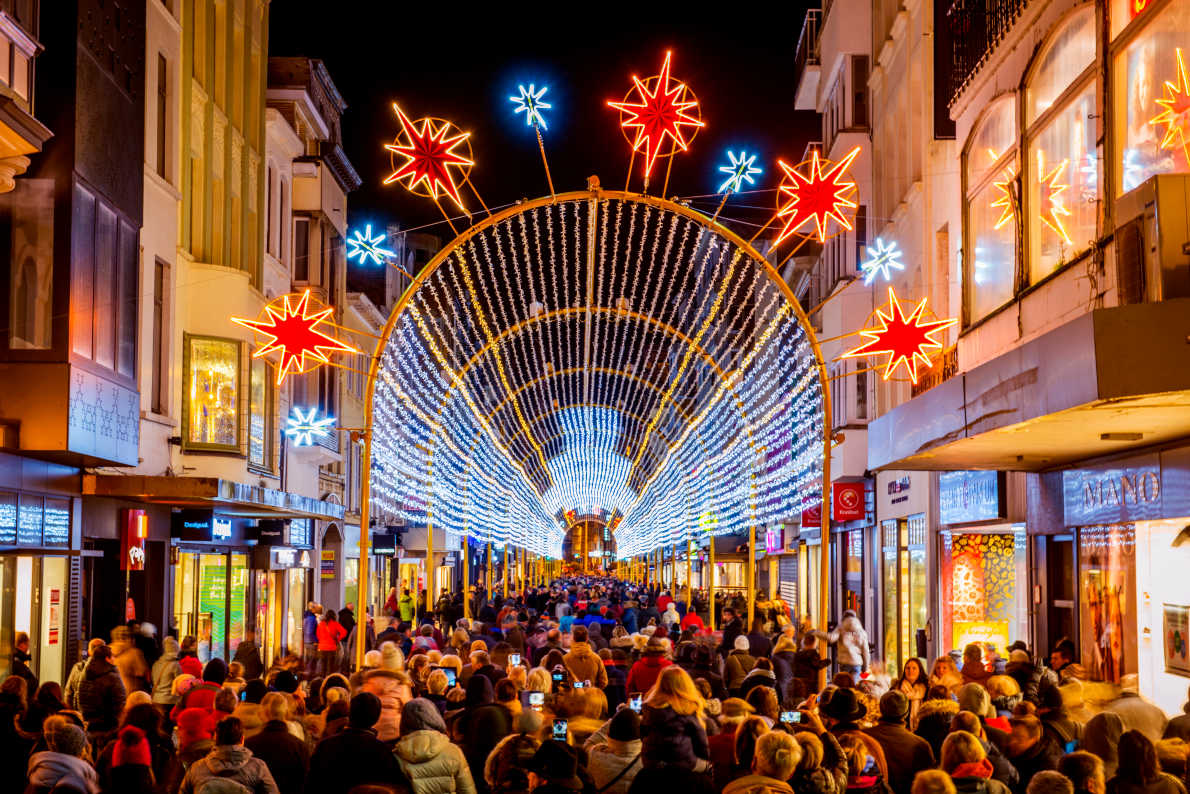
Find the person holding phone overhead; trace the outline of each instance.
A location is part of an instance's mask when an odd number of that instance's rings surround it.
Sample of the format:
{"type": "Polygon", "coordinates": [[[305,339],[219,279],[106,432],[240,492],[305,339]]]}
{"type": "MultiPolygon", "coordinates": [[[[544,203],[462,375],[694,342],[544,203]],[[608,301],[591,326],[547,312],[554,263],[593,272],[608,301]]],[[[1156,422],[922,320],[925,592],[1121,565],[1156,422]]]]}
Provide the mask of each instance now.
{"type": "Polygon", "coordinates": [[[564,655],[563,662],[574,681],[591,681],[593,685],[601,689],[607,686],[608,676],[602,659],[591,649],[587,627],[580,625],[576,625],[573,630],[571,647],[569,652],[564,655]]]}
{"type": "Polygon", "coordinates": [[[626,794],[641,767],[640,762],[642,743],[640,739],[640,718],[631,707],[618,710],[610,721],[607,730],[607,740],[588,748],[588,770],[599,794],[626,794]]]}

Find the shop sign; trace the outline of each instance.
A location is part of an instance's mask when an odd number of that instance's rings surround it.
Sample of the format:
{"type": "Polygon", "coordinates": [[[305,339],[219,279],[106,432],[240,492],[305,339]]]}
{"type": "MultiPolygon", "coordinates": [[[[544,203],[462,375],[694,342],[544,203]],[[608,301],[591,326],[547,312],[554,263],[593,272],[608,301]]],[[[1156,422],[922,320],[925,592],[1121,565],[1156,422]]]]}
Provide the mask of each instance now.
{"type": "Polygon", "coordinates": [[[783,552],[784,544],[784,530],[783,525],[766,529],[765,536],[765,552],[770,554],[783,552]]]}
{"type": "Polygon", "coordinates": [[[231,539],[232,533],[232,524],[231,520],[226,518],[214,517],[211,524],[211,537],[213,541],[226,541],[231,539]]]}
{"type": "Polygon", "coordinates": [[[833,482],[832,487],[832,518],[836,521],[844,521],[861,520],[865,518],[864,499],[864,482],[833,482]]]}
{"type": "Polygon", "coordinates": [[[322,580],[333,580],[335,577],[335,551],[330,549],[325,549],[321,551],[320,570],[322,580]]]}
{"type": "Polygon", "coordinates": [[[822,520],[822,510],[821,501],[817,505],[803,510],[801,516],[801,527],[804,529],[816,527],[820,527],[822,520]]]}
{"type": "Polygon", "coordinates": [[[257,540],[259,546],[274,546],[285,545],[285,540],[284,535],[285,525],[284,521],[277,519],[262,519],[257,522],[257,540]]]}
{"type": "Polygon", "coordinates": [[[184,509],[171,514],[171,534],[177,538],[189,541],[212,541],[214,537],[214,527],[215,517],[212,509],[184,509]]]}
{"type": "Polygon", "coordinates": [[[373,532],[371,535],[371,543],[372,553],[383,555],[391,555],[395,553],[396,549],[396,536],[383,532],[373,532]]]}
{"type": "Polygon", "coordinates": [[[143,571],[145,567],[145,550],[144,546],[148,533],[148,520],[144,509],[128,509],[123,511],[124,516],[123,529],[121,536],[122,543],[121,558],[121,571],[143,571]]]}
{"type": "Polygon", "coordinates": [[[939,473],[939,490],[940,524],[951,525],[1004,518],[1003,492],[1000,473],[996,471],[952,471],[939,473]]]}
{"type": "Polygon", "coordinates": [[[1066,526],[1076,526],[1160,518],[1164,516],[1161,469],[1156,456],[1133,465],[1071,470],[1063,472],[1063,495],[1065,522],[1066,526]]]}

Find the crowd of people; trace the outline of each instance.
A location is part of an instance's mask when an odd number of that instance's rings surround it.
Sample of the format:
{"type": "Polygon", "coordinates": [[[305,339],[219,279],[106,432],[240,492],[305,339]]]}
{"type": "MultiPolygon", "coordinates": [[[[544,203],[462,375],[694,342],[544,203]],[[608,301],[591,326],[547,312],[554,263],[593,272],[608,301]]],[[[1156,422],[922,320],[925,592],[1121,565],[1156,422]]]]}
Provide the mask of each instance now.
{"type": "Polygon", "coordinates": [[[668,591],[607,578],[575,577],[494,599],[473,591],[472,620],[460,616],[461,598],[443,597],[433,609],[420,608],[408,594],[391,593],[380,620],[308,606],[301,649],[265,667],[251,635],[240,643],[231,662],[202,656],[195,638],[165,637],[159,646],[149,626],[118,626],[108,641],[93,638],[64,683],[35,680],[19,636],[11,674],[0,685],[0,791],[70,794],[265,794],[656,794],[1186,794],[1190,713],[1171,719],[1126,686],[1108,701],[1088,699],[1085,676],[1068,641],[1043,659],[1019,642],[1006,650],[969,645],[959,658],[910,659],[893,672],[872,661],[870,641],[858,617],[850,612],[828,633],[798,624],[778,602],[763,601],[751,626],[744,626],[742,604],[729,599],[713,604],[719,629],[668,591]],[[357,632],[369,648],[358,671],[344,665],[357,632]]]}

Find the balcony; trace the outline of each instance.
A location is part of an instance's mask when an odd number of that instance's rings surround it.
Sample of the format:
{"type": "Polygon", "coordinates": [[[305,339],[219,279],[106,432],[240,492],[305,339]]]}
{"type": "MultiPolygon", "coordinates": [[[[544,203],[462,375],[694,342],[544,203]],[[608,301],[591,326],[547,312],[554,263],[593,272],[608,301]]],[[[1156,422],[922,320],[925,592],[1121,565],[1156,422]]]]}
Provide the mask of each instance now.
{"type": "Polygon", "coordinates": [[[995,47],[1000,43],[1026,7],[1028,0],[953,0],[945,15],[953,52],[953,59],[950,72],[950,88],[948,106],[952,105],[995,47]]]}
{"type": "Polygon", "coordinates": [[[817,97],[820,74],[819,32],[821,27],[822,13],[820,9],[809,9],[799,36],[795,56],[796,93],[795,98],[795,110],[816,110],[817,97]]]}

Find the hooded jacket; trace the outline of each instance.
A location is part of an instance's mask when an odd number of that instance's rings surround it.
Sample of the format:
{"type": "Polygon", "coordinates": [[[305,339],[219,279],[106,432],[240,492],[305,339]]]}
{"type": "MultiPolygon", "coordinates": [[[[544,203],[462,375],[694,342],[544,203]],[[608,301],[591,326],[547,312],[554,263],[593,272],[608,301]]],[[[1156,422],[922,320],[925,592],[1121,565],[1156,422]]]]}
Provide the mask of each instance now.
{"type": "Polygon", "coordinates": [[[627,693],[639,692],[644,693],[651,689],[664,668],[670,666],[671,662],[660,653],[647,653],[632,666],[627,677],[627,693]]]}
{"type": "Polygon", "coordinates": [[[604,689],[608,682],[607,672],[600,657],[592,651],[589,642],[573,642],[570,651],[563,656],[564,665],[575,681],[591,681],[592,685],[600,689],[604,689]]]}
{"type": "Polygon", "coordinates": [[[588,752],[587,770],[601,794],[626,794],[641,767],[642,740],[621,741],[610,739],[591,747],[588,752]]]}
{"type": "Polygon", "coordinates": [[[829,643],[837,645],[837,661],[840,666],[857,666],[864,670],[868,669],[870,660],[869,641],[868,634],[857,617],[849,616],[843,619],[835,630],[826,635],[829,643]]]}
{"type": "Polygon", "coordinates": [[[81,790],[94,794],[99,794],[100,789],[99,785],[98,774],[91,764],[78,757],[64,753],[50,751],[36,752],[29,758],[28,773],[29,790],[38,791],[49,791],[60,783],[71,783],[81,790]]]}
{"type": "Polygon", "coordinates": [[[410,782],[414,794],[475,794],[476,789],[468,763],[460,747],[450,742],[446,732],[446,727],[436,707],[427,700],[418,698],[406,703],[402,712],[403,733],[394,750],[401,769],[410,782]]]}
{"type": "Polygon", "coordinates": [[[172,637],[165,637],[163,644],[163,653],[153,665],[151,674],[152,684],[152,703],[171,706],[177,703],[178,697],[174,695],[172,690],[174,679],[181,674],[182,670],[178,660],[179,648],[177,640],[172,637]]]}
{"type": "Polygon", "coordinates": [[[99,656],[90,659],[84,672],[83,680],[79,687],[78,701],[89,730],[110,730],[116,727],[118,715],[122,712],[126,698],[126,691],[116,666],[99,656]]]}
{"type": "Polygon", "coordinates": [[[192,794],[202,788],[207,782],[217,778],[229,779],[259,794],[280,794],[270,772],[264,761],[253,756],[252,751],[241,745],[223,745],[216,747],[206,756],[191,765],[179,790],[179,794],[192,794]]]}

